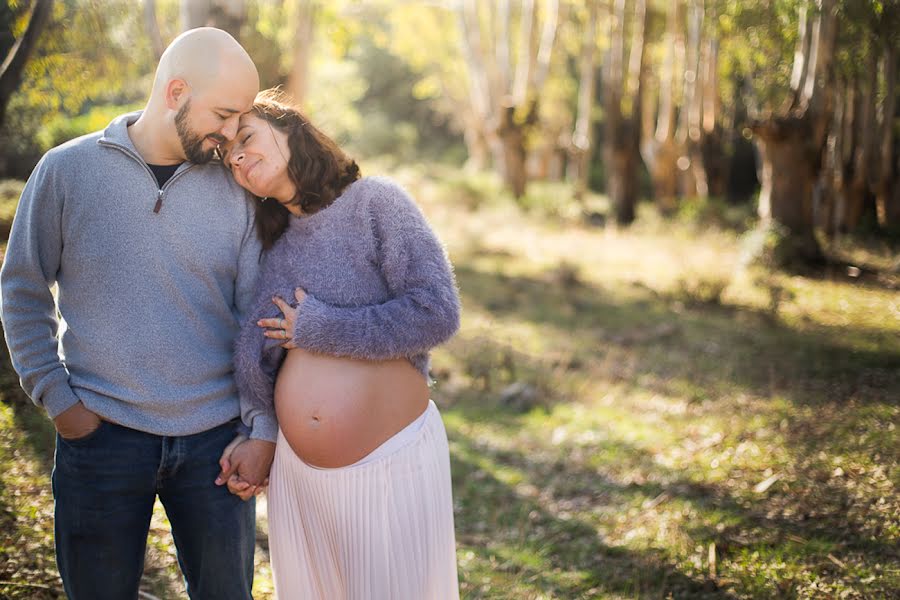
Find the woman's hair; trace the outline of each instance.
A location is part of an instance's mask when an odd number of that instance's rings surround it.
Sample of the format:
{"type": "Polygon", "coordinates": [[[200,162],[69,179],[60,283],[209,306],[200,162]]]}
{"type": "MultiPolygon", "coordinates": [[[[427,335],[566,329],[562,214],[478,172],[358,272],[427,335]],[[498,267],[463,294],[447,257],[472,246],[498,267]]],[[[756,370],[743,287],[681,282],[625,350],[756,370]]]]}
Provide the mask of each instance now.
{"type": "MultiPolygon", "coordinates": [[[[352,183],[360,177],[359,166],[343,152],[334,141],[314,126],[298,109],[286,102],[278,89],[262,91],[257,95],[251,113],[265,121],[271,126],[286,134],[290,153],[288,160],[288,175],[298,191],[291,203],[300,207],[304,213],[314,213],[327,207],[352,183]]],[[[264,250],[268,250],[283,233],[288,226],[290,212],[274,198],[256,203],[256,227],[264,250]]]]}

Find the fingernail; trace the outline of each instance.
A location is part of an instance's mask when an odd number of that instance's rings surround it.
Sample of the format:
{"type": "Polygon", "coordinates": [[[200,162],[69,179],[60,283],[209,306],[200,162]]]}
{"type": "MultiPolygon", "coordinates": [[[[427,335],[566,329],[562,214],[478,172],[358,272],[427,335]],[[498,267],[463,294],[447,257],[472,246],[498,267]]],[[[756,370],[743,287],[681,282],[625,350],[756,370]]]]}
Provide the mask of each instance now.
{"type": "Polygon", "coordinates": [[[216,485],[223,485],[221,484],[225,482],[219,477],[217,477],[215,481],[216,485]]]}

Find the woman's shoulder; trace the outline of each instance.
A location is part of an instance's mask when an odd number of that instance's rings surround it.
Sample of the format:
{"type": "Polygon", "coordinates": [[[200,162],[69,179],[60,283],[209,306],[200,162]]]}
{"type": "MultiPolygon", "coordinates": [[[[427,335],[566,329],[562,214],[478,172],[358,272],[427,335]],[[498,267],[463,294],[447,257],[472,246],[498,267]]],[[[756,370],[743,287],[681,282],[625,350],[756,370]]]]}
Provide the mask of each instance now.
{"type": "Polygon", "coordinates": [[[390,177],[382,175],[375,175],[362,178],[353,183],[348,190],[354,196],[356,201],[370,209],[376,209],[380,211],[399,212],[404,212],[411,209],[418,210],[416,203],[408,191],[398,182],[390,177]]]}

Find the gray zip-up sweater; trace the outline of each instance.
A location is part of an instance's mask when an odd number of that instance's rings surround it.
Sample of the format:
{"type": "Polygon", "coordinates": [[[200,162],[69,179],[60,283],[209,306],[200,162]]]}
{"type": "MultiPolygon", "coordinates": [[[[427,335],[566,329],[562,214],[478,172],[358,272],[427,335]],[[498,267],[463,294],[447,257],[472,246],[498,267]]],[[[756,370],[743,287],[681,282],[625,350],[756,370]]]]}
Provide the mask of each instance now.
{"type": "MultiPolygon", "coordinates": [[[[240,416],[241,408],[233,374],[232,350],[241,319],[250,304],[259,267],[260,247],[253,225],[253,209],[246,194],[219,164],[182,164],[162,189],[130,140],[127,127],[140,113],[117,117],[106,130],[75,139],[46,153],[29,179],[19,203],[0,277],[0,311],[12,361],[27,394],[53,418],[80,401],[89,409],[111,422],[158,435],[186,435],[204,431],[240,416]]],[[[243,415],[255,438],[274,440],[278,429],[272,411],[248,408],[243,415]]]]}

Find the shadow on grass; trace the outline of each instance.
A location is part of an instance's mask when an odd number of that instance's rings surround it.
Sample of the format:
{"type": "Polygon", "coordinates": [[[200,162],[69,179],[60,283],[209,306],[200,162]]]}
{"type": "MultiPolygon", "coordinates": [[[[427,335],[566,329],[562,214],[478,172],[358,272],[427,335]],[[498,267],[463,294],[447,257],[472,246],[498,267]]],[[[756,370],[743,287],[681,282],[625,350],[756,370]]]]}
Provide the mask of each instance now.
{"type": "MultiPolygon", "coordinates": [[[[683,572],[673,560],[678,551],[667,545],[638,550],[606,544],[601,532],[615,526],[600,515],[634,514],[635,528],[654,521],[656,509],[693,515],[677,527],[696,545],[714,545],[720,562],[742,561],[742,554],[779,553],[814,576],[828,576],[827,570],[838,570],[825,558],[831,553],[862,555],[863,567],[900,562],[900,549],[851,508],[859,502],[840,486],[809,482],[828,497],[828,503],[814,503],[790,490],[763,495],[691,478],[691,473],[664,467],[646,450],[622,441],[607,441],[580,448],[562,446],[550,449],[498,448],[457,427],[448,426],[453,449],[454,492],[459,506],[457,529],[461,546],[474,549],[479,559],[528,584],[528,592],[543,592],[562,597],[590,597],[601,592],[650,598],[677,597],[708,598],[727,597],[744,567],[733,566],[721,582],[683,572]],[[586,465],[583,456],[606,456],[601,466],[586,465]],[[506,473],[517,485],[506,484],[493,473],[506,473]],[[622,481],[621,472],[637,474],[637,482],[622,481]]],[[[501,438],[511,439],[525,427],[518,416],[496,411],[489,425],[501,438]]],[[[484,421],[484,406],[471,413],[466,405],[458,404],[452,409],[466,423],[484,421]]],[[[792,597],[793,578],[787,577],[766,583],[781,597],[792,597]]],[[[890,594],[892,582],[871,580],[863,591],[890,594]]],[[[742,590],[755,598],[764,591],[759,588],[742,590]]],[[[833,573],[839,579],[847,573],[833,573]]]]}
{"type": "MultiPolygon", "coordinates": [[[[53,466],[56,433],[52,423],[43,410],[34,404],[20,387],[18,377],[12,367],[7,348],[5,343],[0,343],[0,399],[13,410],[16,427],[22,434],[33,456],[39,460],[46,473],[50,473],[53,466]]],[[[0,327],[0,335],[2,335],[2,327],[0,327]]]]}
{"type": "Polygon", "coordinates": [[[900,396],[900,353],[893,349],[863,350],[851,346],[853,340],[881,339],[885,333],[864,328],[845,327],[839,330],[819,327],[812,331],[794,330],[766,312],[718,304],[685,306],[679,301],[636,290],[637,300],[618,301],[608,290],[579,281],[557,282],[553,273],[543,277],[512,277],[498,273],[486,273],[461,264],[455,269],[466,305],[478,305],[496,317],[528,321],[553,330],[572,339],[590,356],[597,357],[617,348],[625,349],[634,361],[633,371],[652,376],[662,392],[671,392],[674,383],[695,389],[701,400],[738,387],[763,398],[777,393],[798,404],[818,405],[832,401],[882,402],[900,396]]]}
{"type": "MultiPolygon", "coordinates": [[[[519,598],[523,594],[548,594],[553,597],[576,598],[594,598],[603,593],[642,598],[664,598],[671,593],[674,597],[723,598],[730,597],[712,581],[688,576],[678,570],[661,551],[653,549],[637,550],[607,545],[597,527],[581,516],[548,509],[543,498],[524,495],[483,468],[483,460],[472,458],[478,456],[498,466],[513,466],[524,470],[529,481],[540,488],[546,485],[547,465],[541,465],[518,453],[501,453],[485,447],[456,430],[450,430],[450,437],[453,443],[452,462],[455,500],[459,507],[457,522],[457,541],[462,551],[471,551],[481,564],[462,561],[461,572],[464,583],[471,577],[467,597],[481,597],[477,584],[480,569],[505,574],[514,582],[512,589],[491,591],[486,597],[519,598]]],[[[551,470],[556,474],[576,478],[591,487],[584,492],[595,495],[638,493],[638,490],[624,490],[596,473],[574,473],[571,465],[565,465],[562,472],[555,465],[551,470]]]]}

